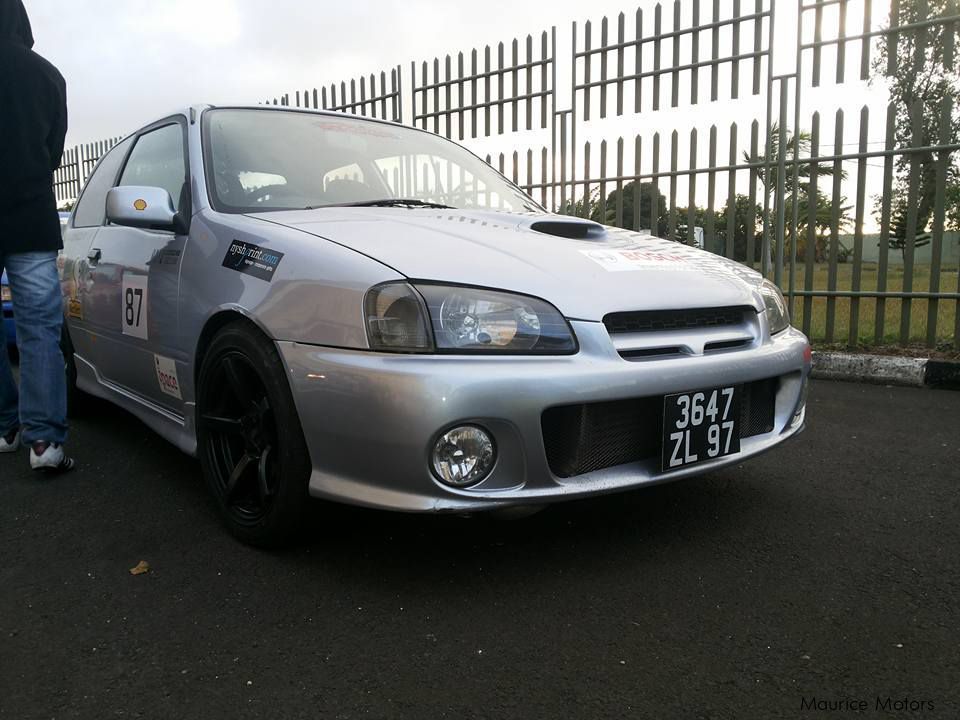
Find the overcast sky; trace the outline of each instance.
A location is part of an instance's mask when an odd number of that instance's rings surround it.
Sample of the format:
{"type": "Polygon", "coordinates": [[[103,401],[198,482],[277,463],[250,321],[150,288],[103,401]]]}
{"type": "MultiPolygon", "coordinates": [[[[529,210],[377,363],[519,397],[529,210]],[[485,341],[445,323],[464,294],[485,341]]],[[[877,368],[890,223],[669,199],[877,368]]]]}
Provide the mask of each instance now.
{"type": "MultiPolygon", "coordinates": [[[[560,60],[569,54],[570,22],[634,12],[638,0],[523,0],[486,0],[481,3],[446,0],[354,0],[347,2],[292,0],[123,0],[24,0],[34,24],[36,50],[56,64],[67,79],[71,118],[68,144],[97,140],[108,135],[125,133],[175,107],[200,102],[252,102],[298,88],[323,85],[402,64],[405,80],[411,62],[536,33],[557,25],[560,60]]],[[[776,46],[788,49],[780,56],[789,63],[795,46],[794,0],[777,0],[776,46]]],[[[874,0],[876,21],[884,20],[886,2],[874,0]]],[[[854,0],[850,13],[851,32],[856,32],[858,1],[854,0]]],[[[670,22],[670,1],[664,2],[664,26],[670,22]]],[[[704,18],[713,3],[702,0],[704,18]]],[[[753,2],[743,0],[744,12],[749,12],[753,2]]],[[[639,5],[650,8],[653,2],[639,0],[639,5]]],[[[691,3],[684,0],[685,15],[691,3]]]]}
{"type": "MultiPolygon", "coordinates": [[[[353,0],[346,2],[291,0],[123,0],[24,0],[33,23],[37,51],[57,65],[67,80],[71,115],[68,144],[95,140],[109,134],[125,132],[175,107],[198,102],[252,102],[300,87],[314,87],[402,64],[407,74],[410,61],[545,30],[552,22],[562,28],[565,50],[569,21],[582,16],[586,4],[572,0],[531,1],[487,0],[481,3],[446,0],[353,0]]],[[[594,15],[630,9],[631,1],[593,0],[588,7],[594,15]]]]}
{"type": "MultiPolygon", "coordinates": [[[[24,0],[33,23],[37,51],[57,65],[67,80],[70,118],[67,146],[130,132],[170,111],[195,103],[249,103],[386,70],[401,64],[407,105],[409,101],[409,64],[505,41],[557,27],[557,109],[569,108],[571,21],[579,23],[579,48],[583,46],[583,21],[594,21],[594,46],[599,45],[599,20],[608,14],[614,41],[616,14],[622,11],[631,19],[638,5],[646,12],[645,35],[651,34],[654,0],[486,0],[481,3],[450,0],[354,0],[347,2],[292,0],[69,0],[24,0]]],[[[663,76],[662,110],[578,124],[577,144],[625,137],[628,158],[633,135],[661,133],[666,144],[673,129],[680,133],[680,167],[684,167],[690,128],[705,134],[697,152],[703,157],[710,123],[718,127],[721,152],[732,122],[739,124],[742,149],[752,120],[765,118],[765,95],[752,97],[745,92],[738,102],[708,102],[709,68],[700,70],[701,104],[692,110],[686,100],[677,108],[669,108],[669,76],[663,76]]],[[[849,43],[847,83],[833,85],[834,50],[823,51],[824,87],[812,90],[806,82],[802,96],[802,125],[808,129],[812,110],[823,111],[822,146],[832,147],[833,112],[842,107],[848,119],[842,143],[856,145],[856,120],[862,106],[870,106],[870,143],[881,143],[887,94],[883,86],[858,82],[859,44],[849,43]]],[[[795,64],[797,0],[775,0],[776,15],[774,73],[792,72],[795,64]]],[[[543,133],[518,133],[466,141],[480,155],[543,147],[547,140],[543,133]]],[[[874,29],[887,22],[889,0],[850,0],[848,14],[848,34],[860,32],[864,3],[871,3],[874,29]]],[[[824,12],[824,37],[835,37],[839,11],[835,4],[824,12]]],[[[753,48],[750,22],[742,26],[741,53],[753,48]]],[[[690,26],[693,0],[682,0],[681,27],[690,26]]],[[[672,26],[672,0],[662,0],[664,31],[672,26]]],[[[700,0],[701,23],[711,20],[712,0],[700,0]]],[[[741,63],[741,88],[750,88],[750,62],[741,63]]],[[[729,53],[730,28],[722,29],[721,56],[729,53]]],[[[720,87],[729,88],[729,64],[720,67],[720,87]]],[[[806,13],[805,41],[813,40],[812,13],[806,13]]],[[[701,34],[701,58],[709,57],[709,33],[701,34]]],[[[681,98],[687,98],[690,73],[681,73],[681,98]]],[[[689,36],[682,39],[681,62],[689,61],[689,36]]],[[[730,17],[732,0],[721,0],[721,17],[730,17]]],[[[670,64],[671,44],[663,43],[662,65],[670,64]]],[[[753,12],[754,0],[740,0],[743,14],[753,12]]],[[[867,183],[873,193],[878,173],[870,173],[867,183]]],[[[679,197],[686,197],[686,180],[680,179],[679,197]]],[[[633,36],[629,18],[627,40],[633,36]]]]}

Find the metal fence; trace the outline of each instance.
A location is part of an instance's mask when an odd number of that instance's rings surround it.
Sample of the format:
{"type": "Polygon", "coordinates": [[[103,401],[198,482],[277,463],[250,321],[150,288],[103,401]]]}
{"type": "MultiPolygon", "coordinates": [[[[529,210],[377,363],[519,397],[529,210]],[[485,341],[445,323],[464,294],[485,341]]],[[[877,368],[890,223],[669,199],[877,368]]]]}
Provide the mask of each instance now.
{"type": "Polygon", "coordinates": [[[60,166],[54,173],[54,189],[58,202],[74,199],[79,196],[80,191],[86,179],[92,171],[99,158],[123,138],[118,136],[104,140],[76,146],[65,151],[60,166]]]}
{"type": "MultiPolygon", "coordinates": [[[[907,106],[892,101],[882,117],[866,105],[851,119],[842,109],[805,107],[810,89],[914,72],[933,39],[937,39],[936,60],[947,79],[958,75],[954,52],[960,26],[956,0],[891,0],[883,18],[876,18],[873,0],[677,0],[570,27],[570,52],[558,52],[558,29],[411,64],[405,84],[400,67],[320,88],[300,90],[268,100],[268,104],[335,110],[417,126],[471,144],[493,137],[543,131],[543,144],[489,154],[486,159],[549,209],[674,238],[749,264],[775,280],[786,292],[795,322],[816,340],[853,345],[894,342],[960,346],[960,252],[949,222],[959,223],[960,185],[958,114],[950,98],[907,106]],[[743,109],[732,122],[601,139],[613,118],[653,119],[673,109],[711,104],[743,109]],[[797,24],[794,71],[774,74],[773,51],[778,15],[797,24]],[[558,65],[569,75],[569,85],[558,87],[558,65]],[[931,117],[940,118],[936,135],[930,137],[931,117]],[[879,50],[888,57],[884,68],[874,59],[879,50]],[[879,232],[863,231],[873,217],[879,232]],[[903,48],[915,53],[903,67],[903,48]]],[[[58,198],[75,197],[98,154],[113,146],[115,139],[68,150],[55,182],[58,198]]]]}
{"type": "Polygon", "coordinates": [[[372,73],[368,76],[341,82],[339,86],[335,83],[329,84],[329,96],[326,87],[300,90],[294,92],[293,97],[288,93],[266,101],[266,104],[335,111],[388,120],[400,123],[403,118],[401,76],[400,66],[390,69],[388,87],[386,72],[381,72],[378,80],[377,75],[372,73]]]}

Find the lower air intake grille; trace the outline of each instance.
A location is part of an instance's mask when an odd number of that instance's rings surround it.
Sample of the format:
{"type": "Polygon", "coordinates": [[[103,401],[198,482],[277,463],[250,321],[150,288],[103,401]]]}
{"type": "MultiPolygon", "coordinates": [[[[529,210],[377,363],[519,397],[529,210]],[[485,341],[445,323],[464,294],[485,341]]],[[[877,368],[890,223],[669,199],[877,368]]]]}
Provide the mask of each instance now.
{"type": "MultiPolygon", "coordinates": [[[[662,434],[663,396],[563,406],[546,409],[541,418],[544,444],[549,467],[556,477],[567,478],[619,465],[660,457],[662,434]]],[[[772,431],[774,426],[775,402],[778,378],[744,384],[741,397],[741,437],[746,438],[772,431]]]]}
{"type": "Polygon", "coordinates": [[[547,409],[542,416],[542,428],[547,458],[552,472],[559,477],[570,477],[601,469],[657,456],[659,452],[662,421],[662,398],[647,398],[564,406],[547,409]]]}
{"type": "Polygon", "coordinates": [[[746,312],[755,313],[755,309],[745,306],[679,310],[669,310],[622,312],[608,314],[603,319],[604,324],[610,334],[632,333],[712,327],[734,326],[743,324],[746,312]]]}
{"type": "Polygon", "coordinates": [[[744,386],[741,398],[741,437],[745,438],[767,433],[773,431],[775,418],[775,399],[778,386],[778,377],[751,383],[744,386]]]}

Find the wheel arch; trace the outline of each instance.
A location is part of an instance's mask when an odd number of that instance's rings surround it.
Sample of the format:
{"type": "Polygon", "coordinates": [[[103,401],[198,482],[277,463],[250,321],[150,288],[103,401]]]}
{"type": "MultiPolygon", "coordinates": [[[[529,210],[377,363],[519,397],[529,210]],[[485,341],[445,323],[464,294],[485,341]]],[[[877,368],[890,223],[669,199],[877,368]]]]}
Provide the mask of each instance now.
{"type": "Polygon", "coordinates": [[[271,341],[275,340],[271,333],[248,312],[244,308],[237,306],[226,306],[218,309],[207,318],[198,338],[194,353],[193,373],[194,387],[199,388],[200,373],[205,355],[217,333],[225,327],[235,322],[242,322],[271,341]]]}

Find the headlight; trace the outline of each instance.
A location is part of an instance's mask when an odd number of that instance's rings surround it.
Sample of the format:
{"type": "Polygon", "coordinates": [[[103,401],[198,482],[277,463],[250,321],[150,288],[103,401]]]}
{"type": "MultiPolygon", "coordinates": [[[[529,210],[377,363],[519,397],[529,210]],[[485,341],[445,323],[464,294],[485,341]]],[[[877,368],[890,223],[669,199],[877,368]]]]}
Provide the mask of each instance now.
{"type": "Polygon", "coordinates": [[[760,291],[763,298],[766,309],[769,327],[771,335],[781,332],[789,327],[790,323],[789,315],[786,303],[782,293],[776,285],[768,280],[764,280],[760,287],[760,291]]]}
{"type": "Polygon", "coordinates": [[[458,353],[571,354],[577,351],[577,345],[569,325],[559,312],[547,302],[532,297],[476,288],[422,284],[413,287],[405,283],[391,283],[373,288],[366,297],[367,330],[371,348],[384,351],[458,353]]]}
{"type": "Polygon", "coordinates": [[[12,294],[9,286],[2,286],[0,289],[0,301],[4,302],[8,302],[12,300],[12,294]]]}
{"type": "Polygon", "coordinates": [[[569,354],[576,351],[576,343],[568,323],[554,307],[544,301],[530,297],[483,289],[418,284],[417,289],[425,298],[438,352],[480,353],[569,354]]]}
{"type": "Polygon", "coordinates": [[[382,351],[403,352],[425,352],[433,348],[426,321],[426,313],[422,299],[412,287],[405,283],[392,283],[375,287],[368,292],[365,301],[368,336],[371,348],[382,351]]]}

